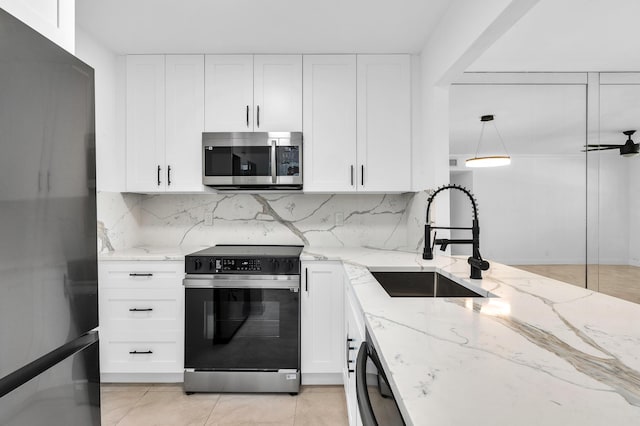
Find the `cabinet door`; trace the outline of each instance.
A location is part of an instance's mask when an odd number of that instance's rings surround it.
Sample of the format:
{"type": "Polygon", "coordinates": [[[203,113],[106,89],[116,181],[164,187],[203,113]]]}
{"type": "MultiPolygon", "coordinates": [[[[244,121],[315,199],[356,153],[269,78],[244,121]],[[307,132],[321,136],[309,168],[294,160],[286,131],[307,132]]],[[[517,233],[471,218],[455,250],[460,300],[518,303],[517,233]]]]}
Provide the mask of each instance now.
{"type": "Polygon", "coordinates": [[[75,0],[0,0],[0,7],[63,48],[72,53],[75,53],[75,0]]]}
{"type": "Polygon", "coordinates": [[[304,83],[303,98],[304,158],[304,188],[305,192],[355,191],[356,187],[355,175],[356,161],[356,55],[304,55],[303,78],[304,83]]]}
{"type": "Polygon", "coordinates": [[[128,55],[126,61],[126,134],[127,156],[127,191],[132,192],[140,191],[145,192],[164,191],[166,182],[165,157],[165,57],[161,55],[128,55]]]}
{"type": "Polygon", "coordinates": [[[254,131],[302,131],[302,55],[255,55],[254,60],[254,114],[255,120],[254,131]]]}
{"type": "Polygon", "coordinates": [[[410,117],[410,57],[406,55],[358,55],[357,63],[358,71],[357,117],[358,139],[357,147],[358,155],[358,191],[392,191],[409,191],[411,187],[411,140],[410,117]]]}
{"type": "Polygon", "coordinates": [[[204,129],[204,55],[171,55],[166,57],[166,172],[164,177],[166,181],[166,188],[167,192],[203,191],[202,178],[202,133],[204,129]]]}
{"type": "Polygon", "coordinates": [[[253,57],[249,55],[206,55],[205,60],[205,132],[240,132],[253,131],[253,57]]]}
{"type": "Polygon", "coordinates": [[[301,302],[301,370],[303,374],[316,373],[333,373],[342,374],[344,352],[343,271],[341,263],[325,262],[306,262],[303,266],[303,276],[301,302]]]}

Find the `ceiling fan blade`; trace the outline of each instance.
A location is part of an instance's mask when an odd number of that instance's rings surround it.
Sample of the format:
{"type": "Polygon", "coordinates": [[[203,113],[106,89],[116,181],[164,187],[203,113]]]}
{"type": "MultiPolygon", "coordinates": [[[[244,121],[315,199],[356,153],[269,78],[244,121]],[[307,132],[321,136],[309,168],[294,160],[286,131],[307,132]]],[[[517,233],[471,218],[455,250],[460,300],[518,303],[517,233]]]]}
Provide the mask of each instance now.
{"type": "Polygon", "coordinates": [[[590,148],[585,151],[598,151],[609,150],[618,149],[621,147],[603,147],[599,148],[590,148]]]}
{"type": "Polygon", "coordinates": [[[615,144],[588,144],[587,147],[618,147],[618,148],[623,146],[625,145],[615,144]]]}

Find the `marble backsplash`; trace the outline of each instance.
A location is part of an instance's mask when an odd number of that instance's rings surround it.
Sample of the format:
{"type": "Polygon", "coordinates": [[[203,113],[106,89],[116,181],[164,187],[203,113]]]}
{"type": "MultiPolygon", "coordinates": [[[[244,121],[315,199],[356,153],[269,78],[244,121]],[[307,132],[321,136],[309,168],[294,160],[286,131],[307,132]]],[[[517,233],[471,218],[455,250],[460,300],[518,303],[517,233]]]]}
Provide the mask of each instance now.
{"type": "Polygon", "coordinates": [[[149,195],[100,192],[98,196],[98,228],[100,253],[143,245],[166,246],[194,246],[222,244],[301,244],[330,247],[357,246],[386,249],[417,250],[422,240],[421,235],[425,198],[420,193],[394,194],[171,194],[149,195]]]}

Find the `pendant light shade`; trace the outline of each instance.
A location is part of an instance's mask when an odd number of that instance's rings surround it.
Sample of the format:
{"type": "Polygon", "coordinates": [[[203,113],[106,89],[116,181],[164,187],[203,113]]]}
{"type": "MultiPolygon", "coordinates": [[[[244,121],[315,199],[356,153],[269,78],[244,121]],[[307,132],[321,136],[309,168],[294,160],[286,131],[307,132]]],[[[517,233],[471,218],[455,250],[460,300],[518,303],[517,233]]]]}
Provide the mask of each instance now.
{"type": "Polygon", "coordinates": [[[494,115],[483,115],[481,118],[482,127],[476,150],[475,157],[465,160],[465,166],[477,168],[484,167],[495,167],[508,165],[511,163],[511,159],[507,151],[506,146],[494,122],[494,115]],[[504,155],[479,156],[478,154],[486,126],[488,122],[492,122],[494,128],[504,150],[504,155]]]}

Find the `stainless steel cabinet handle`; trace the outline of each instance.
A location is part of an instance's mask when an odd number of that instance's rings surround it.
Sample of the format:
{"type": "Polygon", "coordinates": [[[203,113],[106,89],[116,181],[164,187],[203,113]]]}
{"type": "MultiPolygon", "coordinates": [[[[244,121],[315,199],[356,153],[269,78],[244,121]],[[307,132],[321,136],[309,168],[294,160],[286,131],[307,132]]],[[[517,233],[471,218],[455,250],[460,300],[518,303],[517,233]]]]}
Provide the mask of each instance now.
{"type": "Polygon", "coordinates": [[[257,107],[257,117],[256,122],[258,129],[260,126],[260,108],[258,104],[257,107]]]}
{"type": "Polygon", "coordinates": [[[130,308],[129,311],[132,312],[148,312],[153,311],[153,308],[130,308]]]}
{"type": "Polygon", "coordinates": [[[272,140],[271,143],[272,143],[271,150],[271,167],[272,183],[275,184],[277,183],[277,167],[276,160],[277,162],[276,149],[277,140],[272,140]]]}
{"type": "Polygon", "coordinates": [[[153,354],[153,351],[149,350],[145,351],[137,351],[133,350],[135,351],[129,351],[129,354],[135,354],[133,355],[144,354],[153,354]]]}
{"type": "Polygon", "coordinates": [[[249,127],[249,105],[246,105],[246,126],[249,127]]]}
{"type": "Polygon", "coordinates": [[[354,184],[354,165],[351,165],[350,167],[351,175],[350,173],[351,179],[351,186],[355,185],[354,184]]]}
{"type": "Polygon", "coordinates": [[[159,164],[157,167],[157,185],[160,186],[161,184],[161,180],[160,176],[161,172],[161,167],[159,164]]]}
{"type": "Polygon", "coordinates": [[[361,186],[364,186],[364,165],[361,165],[361,186]]]}
{"type": "Polygon", "coordinates": [[[171,184],[171,168],[172,167],[168,166],[168,170],[167,172],[168,176],[167,185],[170,186],[171,184]]]}
{"type": "Polygon", "coordinates": [[[129,276],[134,277],[151,277],[154,275],[151,273],[129,273],[129,276]]]}

